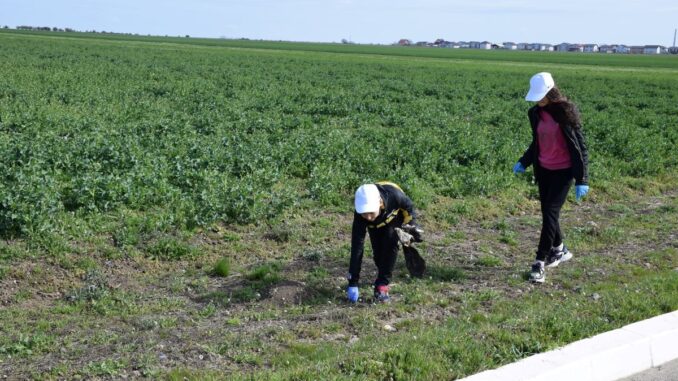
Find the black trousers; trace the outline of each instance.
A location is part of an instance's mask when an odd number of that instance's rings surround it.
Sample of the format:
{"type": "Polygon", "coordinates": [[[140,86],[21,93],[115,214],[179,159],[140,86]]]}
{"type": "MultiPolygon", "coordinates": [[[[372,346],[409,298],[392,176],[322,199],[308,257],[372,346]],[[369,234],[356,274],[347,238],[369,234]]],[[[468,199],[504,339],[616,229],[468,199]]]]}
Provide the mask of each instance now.
{"type": "Polygon", "coordinates": [[[373,258],[378,271],[378,274],[374,284],[375,287],[389,284],[399,251],[399,240],[395,228],[402,225],[402,219],[399,215],[394,221],[384,227],[368,229],[373,252],[373,258]]]}
{"type": "Polygon", "coordinates": [[[567,197],[573,178],[572,169],[554,170],[548,170],[541,167],[538,183],[542,217],[542,226],[539,244],[536,257],[537,260],[544,261],[550,252],[551,248],[555,246],[559,246],[563,241],[563,234],[560,227],[559,220],[561,209],[567,197]]]}

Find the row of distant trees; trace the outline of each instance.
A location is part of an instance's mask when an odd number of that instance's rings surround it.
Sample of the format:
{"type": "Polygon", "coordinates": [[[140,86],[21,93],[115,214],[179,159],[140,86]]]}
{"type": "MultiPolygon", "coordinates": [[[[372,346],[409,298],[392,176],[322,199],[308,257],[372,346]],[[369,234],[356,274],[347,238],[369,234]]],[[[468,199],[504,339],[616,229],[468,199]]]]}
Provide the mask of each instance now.
{"type": "MultiPolygon", "coordinates": [[[[32,26],[22,25],[15,28],[17,30],[41,31],[54,32],[79,32],[90,33],[113,34],[137,35],[139,34],[126,33],[122,33],[102,31],[91,30],[81,31],[70,28],[49,27],[43,26],[32,26]]],[[[12,29],[6,25],[1,28],[6,29],[12,29]]],[[[186,38],[190,38],[190,35],[185,35],[186,38]]]]}
{"type": "MultiPolygon", "coordinates": [[[[49,27],[43,26],[33,26],[21,25],[14,28],[17,30],[43,31],[54,32],[80,32],[80,31],[70,28],[49,27]]],[[[115,33],[113,32],[100,31],[92,30],[90,31],[83,31],[90,33],[115,33]]],[[[9,29],[9,26],[4,26],[4,29],[9,29]]]]}
{"type": "MultiPolygon", "coordinates": [[[[28,26],[22,25],[15,28],[18,30],[22,30],[43,31],[64,32],[76,32],[76,30],[69,28],[47,27],[42,27],[28,26]]],[[[4,29],[9,29],[9,27],[4,25],[4,29]]]]}

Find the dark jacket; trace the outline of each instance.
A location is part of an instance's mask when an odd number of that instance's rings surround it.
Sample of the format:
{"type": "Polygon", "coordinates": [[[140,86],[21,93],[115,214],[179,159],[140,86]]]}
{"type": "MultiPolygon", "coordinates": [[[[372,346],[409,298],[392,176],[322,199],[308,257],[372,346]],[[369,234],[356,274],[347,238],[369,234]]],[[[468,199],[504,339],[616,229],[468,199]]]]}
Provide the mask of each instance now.
{"type": "Polygon", "coordinates": [[[359,214],[355,212],[352,226],[351,255],[349,271],[349,285],[357,285],[359,278],[363,255],[365,238],[368,229],[372,230],[369,236],[373,237],[372,233],[376,230],[385,229],[392,229],[407,223],[414,225],[416,222],[413,202],[405,193],[396,186],[384,184],[375,184],[384,203],[384,207],[380,212],[379,216],[372,222],[367,221],[359,214]]]}
{"type": "MultiPolygon", "coordinates": [[[[571,159],[572,167],[572,172],[575,179],[576,185],[588,185],[588,153],[581,127],[581,125],[574,125],[567,116],[564,104],[551,104],[543,108],[544,111],[548,112],[559,125],[564,135],[567,144],[571,159]]],[[[528,116],[532,129],[532,142],[524,154],[519,160],[525,168],[534,165],[534,175],[536,180],[539,181],[541,168],[538,157],[539,153],[537,129],[540,120],[539,111],[542,108],[536,105],[528,110],[528,116]]],[[[579,113],[576,109],[570,110],[574,113],[579,113]]]]}

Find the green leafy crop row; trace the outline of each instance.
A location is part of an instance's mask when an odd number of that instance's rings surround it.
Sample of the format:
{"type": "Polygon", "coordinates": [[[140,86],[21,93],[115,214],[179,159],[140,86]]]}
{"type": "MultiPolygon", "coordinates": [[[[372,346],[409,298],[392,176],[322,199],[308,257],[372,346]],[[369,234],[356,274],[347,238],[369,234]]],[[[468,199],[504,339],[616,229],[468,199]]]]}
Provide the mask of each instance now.
{"type": "MultiPolygon", "coordinates": [[[[30,235],[57,229],[65,212],[88,216],[124,208],[139,211],[163,209],[177,226],[187,228],[219,221],[245,223],[282,217],[292,207],[348,208],[353,189],[362,182],[388,179],[398,182],[422,205],[436,195],[459,196],[478,194],[490,195],[518,186],[509,169],[530,141],[524,94],[536,66],[505,64],[487,58],[486,63],[417,59],[391,59],[386,57],[288,51],[260,51],[91,39],[64,39],[1,33],[0,40],[0,234],[4,236],[30,235]]],[[[544,64],[539,70],[551,70],[561,87],[581,108],[590,149],[592,179],[613,179],[617,176],[646,176],[676,169],[678,77],[671,71],[578,70],[578,66],[544,64]]]]}

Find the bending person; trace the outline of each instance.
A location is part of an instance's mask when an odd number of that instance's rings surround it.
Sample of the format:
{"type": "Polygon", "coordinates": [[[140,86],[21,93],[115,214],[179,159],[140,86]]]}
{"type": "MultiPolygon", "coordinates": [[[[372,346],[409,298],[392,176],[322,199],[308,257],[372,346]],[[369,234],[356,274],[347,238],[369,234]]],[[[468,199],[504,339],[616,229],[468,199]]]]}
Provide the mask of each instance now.
{"type": "Polygon", "coordinates": [[[399,239],[396,228],[405,227],[417,242],[421,242],[421,229],[417,228],[413,203],[397,185],[389,182],[381,182],[374,184],[366,184],[359,187],[355,195],[355,210],[352,228],[351,253],[348,282],[347,296],[350,302],[357,302],[359,295],[358,283],[362,264],[366,232],[369,233],[374,259],[378,272],[374,285],[374,297],[378,302],[390,302],[389,289],[389,283],[396,260],[399,247],[399,239]]]}

